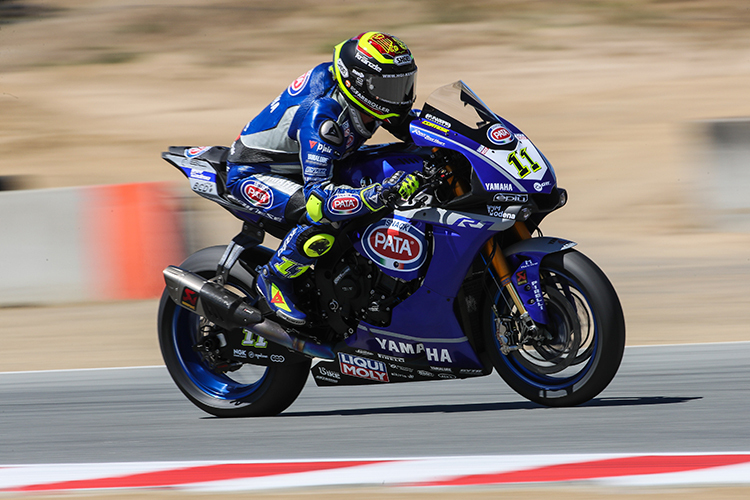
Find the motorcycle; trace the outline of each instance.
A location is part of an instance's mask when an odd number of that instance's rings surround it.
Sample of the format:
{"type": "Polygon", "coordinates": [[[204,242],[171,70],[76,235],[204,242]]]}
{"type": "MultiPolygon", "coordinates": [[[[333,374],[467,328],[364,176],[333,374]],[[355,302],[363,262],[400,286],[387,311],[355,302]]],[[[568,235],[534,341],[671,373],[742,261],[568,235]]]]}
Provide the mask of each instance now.
{"type": "Polygon", "coordinates": [[[581,404],[597,396],[614,378],[623,356],[626,326],[618,296],[606,275],[569,240],[543,236],[538,226],[547,214],[566,205],[567,192],[558,186],[551,164],[519,128],[492,112],[466,84],[460,81],[435,90],[409,128],[413,142],[366,146],[339,162],[337,182],[358,187],[382,181],[401,169],[422,179],[420,189],[407,200],[391,200],[387,209],[334,226],[336,237],[333,247],[293,283],[300,307],[309,315],[305,326],[288,325],[273,315],[254,287],[256,275],[274,252],[261,245],[266,232],[281,240],[304,212],[304,202],[284,220],[271,220],[247,204],[241,204],[225,190],[227,147],[172,147],[161,156],[187,176],[193,192],[219,204],[243,222],[242,231],[226,246],[208,247],[189,256],[179,267],[170,266],[164,270],[166,285],[158,312],[159,339],[164,361],[176,385],[193,404],[218,417],[276,415],[291,406],[311,374],[318,387],[459,379],[489,375],[494,369],[516,393],[543,406],[562,407],[581,404]]]}

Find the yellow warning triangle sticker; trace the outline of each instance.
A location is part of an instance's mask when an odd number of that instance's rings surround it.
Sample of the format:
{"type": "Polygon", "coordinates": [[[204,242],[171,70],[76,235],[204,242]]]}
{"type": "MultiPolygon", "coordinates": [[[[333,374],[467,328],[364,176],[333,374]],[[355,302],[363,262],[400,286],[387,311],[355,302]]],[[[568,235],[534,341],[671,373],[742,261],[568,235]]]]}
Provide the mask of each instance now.
{"type": "Polygon", "coordinates": [[[284,298],[281,292],[275,284],[271,284],[271,297],[272,295],[271,303],[276,305],[280,308],[286,311],[291,311],[284,298]]]}

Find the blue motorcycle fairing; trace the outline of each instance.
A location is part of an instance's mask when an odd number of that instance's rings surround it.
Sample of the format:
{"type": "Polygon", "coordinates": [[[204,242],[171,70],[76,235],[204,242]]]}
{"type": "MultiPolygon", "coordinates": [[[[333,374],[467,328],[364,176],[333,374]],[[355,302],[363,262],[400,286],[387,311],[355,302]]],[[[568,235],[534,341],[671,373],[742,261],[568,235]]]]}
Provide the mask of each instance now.
{"type": "Polygon", "coordinates": [[[445,297],[423,286],[393,309],[392,323],[387,327],[377,327],[361,321],[356,332],[344,341],[348,346],[386,355],[402,358],[404,363],[421,363],[426,367],[450,368],[452,370],[467,369],[482,370],[482,364],[476,355],[468,339],[464,334],[455,315],[453,305],[455,297],[445,297]]]}
{"type": "MultiPolygon", "coordinates": [[[[432,229],[433,249],[428,270],[422,285],[446,297],[456,297],[469,268],[482,247],[495,233],[509,229],[513,226],[514,220],[504,219],[437,208],[424,208],[397,212],[407,219],[426,222],[432,229]]],[[[521,207],[509,207],[510,212],[518,211],[521,207]]]]}
{"type": "Polygon", "coordinates": [[[340,183],[352,186],[364,186],[374,183],[381,183],[397,171],[402,171],[409,173],[422,171],[423,163],[423,157],[428,155],[429,151],[413,146],[405,146],[399,143],[392,144],[369,146],[364,146],[340,162],[337,171],[337,179],[340,183]]]}
{"type": "Polygon", "coordinates": [[[454,302],[470,266],[486,241],[497,232],[508,229],[513,225],[513,221],[434,208],[426,208],[403,211],[396,211],[394,217],[414,225],[425,224],[432,229],[432,252],[423,282],[416,292],[394,307],[390,325],[386,327],[377,327],[362,322],[356,333],[345,340],[348,346],[391,356],[401,356],[411,362],[424,360],[431,366],[445,367],[459,369],[481,369],[482,365],[457,320],[454,308],[454,302]],[[426,332],[421,340],[412,332],[426,332]],[[412,347],[407,343],[402,344],[405,340],[412,341],[412,347]],[[417,344],[423,349],[417,354],[417,344]]]}
{"type": "Polygon", "coordinates": [[[511,146],[515,143],[515,148],[511,150],[500,148],[489,143],[479,143],[445,127],[436,127],[428,120],[414,120],[410,126],[410,131],[416,145],[426,147],[439,147],[452,149],[463,154],[471,164],[481,188],[489,192],[550,193],[556,184],[555,174],[549,163],[528,138],[516,128],[505,122],[510,130],[517,131],[511,146]]]}
{"type": "Polygon", "coordinates": [[[507,248],[504,253],[510,268],[514,270],[512,276],[513,283],[531,318],[537,323],[548,324],[548,318],[541,287],[540,272],[540,264],[544,257],[550,254],[566,250],[577,244],[571,241],[552,237],[539,237],[520,241],[507,248]]]}

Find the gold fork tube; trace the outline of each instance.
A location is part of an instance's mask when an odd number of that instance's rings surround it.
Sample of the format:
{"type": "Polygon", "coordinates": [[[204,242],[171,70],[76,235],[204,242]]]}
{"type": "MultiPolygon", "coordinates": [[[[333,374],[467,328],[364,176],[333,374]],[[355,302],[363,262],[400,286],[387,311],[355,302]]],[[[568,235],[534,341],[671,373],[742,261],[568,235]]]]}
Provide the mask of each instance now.
{"type": "Polygon", "coordinates": [[[526,309],[511,280],[511,273],[506,260],[499,248],[497,248],[493,237],[485,243],[484,250],[485,255],[490,261],[492,267],[500,279],[501,286],[505,287],[508,293],[518,310],[520,316],[527,313],[526,309]]]}

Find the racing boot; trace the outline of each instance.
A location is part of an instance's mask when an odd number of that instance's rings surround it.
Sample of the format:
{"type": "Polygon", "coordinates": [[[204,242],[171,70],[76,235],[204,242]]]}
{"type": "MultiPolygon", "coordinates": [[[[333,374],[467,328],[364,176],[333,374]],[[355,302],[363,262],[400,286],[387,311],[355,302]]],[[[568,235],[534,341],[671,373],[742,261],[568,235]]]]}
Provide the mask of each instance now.
{"type": "MultiPolygon", "coordinates": [[[[296,299],[293,289],[293,281],[275,272],[274,267],[269,263],[261,268],[256,281],[256,288],[266,301],[271,310],[280,318],[293,325],[304,325],[306,321],[306,314],[298,309],[295,305],[296,299]]],[[[300,273],[304,272],[309,266],[304,266],[304,269],[300,273]]]]}
{"type": "Polygon", "coordinates": [[[305,325],[307,315],[295,306],[297,302],[294,292],[293,280],[303,274],[317,258],[326,253],[331,247],[334,241],[334,237],[328,234],[322,234],[319,228],[301,225],[291,230],[269,262],[261,268],[257,280],[256,287],[271,308],[278,317],[294,325],[305,325]]]}

